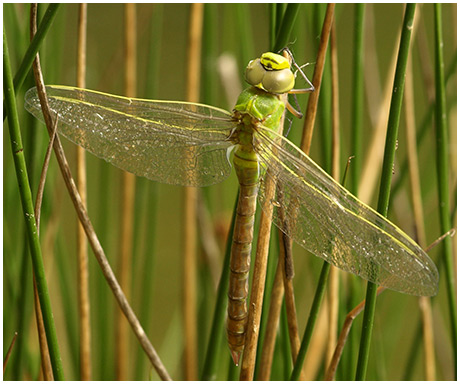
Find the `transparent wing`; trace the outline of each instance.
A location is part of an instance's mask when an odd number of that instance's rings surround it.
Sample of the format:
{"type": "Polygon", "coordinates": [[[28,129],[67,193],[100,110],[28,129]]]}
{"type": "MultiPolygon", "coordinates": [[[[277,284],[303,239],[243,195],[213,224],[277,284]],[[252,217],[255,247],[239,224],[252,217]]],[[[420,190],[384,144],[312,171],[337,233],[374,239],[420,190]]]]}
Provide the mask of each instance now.
{"type": "MultiPolygon", "coordinates": [[[[438,291],[438,273],[435,265],[425,252],[401,230],[371,208],[360,201],[335,181],[307,156],[286,139],[261,126],[254,135],[254,147],[260,158],[262,168],[266,171],[263,178],[273,178],[277,184],[275,197],[269,201],[274,207],[273,221],[279,228],[300,245],[312,253],[339,268],[382,286],[401,292],[421,296],[434,296],[438,291]]],[[[262,181],[258,199],[263,207],[268,198],[262,181]]]]}
{"type": "MultiPolygon", "coordinates": [[[[58,116],[58,130],[67,138],[97,156],[128,172],[164,183],[194,186],[204,186],[220,182],[229,175],[231,167],[228,158],[228,148],[233,145],[228,139],[234,126],[230,113],[220,109],[199,104],[175,102],[153,101],[120,97],[93,91],[63,86],[46,86],[51,110],[58,116]]],[[[32,88],[26,94],[26,109],[43,122],[43,118],[36,88],[32,88]]]]}

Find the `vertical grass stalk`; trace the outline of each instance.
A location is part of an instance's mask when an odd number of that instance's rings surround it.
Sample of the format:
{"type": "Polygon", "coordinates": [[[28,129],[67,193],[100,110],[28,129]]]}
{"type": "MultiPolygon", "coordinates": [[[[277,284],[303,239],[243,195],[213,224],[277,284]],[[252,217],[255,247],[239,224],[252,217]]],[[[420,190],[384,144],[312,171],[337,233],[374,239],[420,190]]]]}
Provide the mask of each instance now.
{"type": "MultiPolygon", "coordinates": [[[[435,115],[436,121],[436,157],[439,210],[441,233],[447,233],[452,227],[450,216],[449,183],[448,154],[448,147],[449,143],[447,125],[446,97],[445,93],[443,47],[441,4],[434,5],[435,39],[435,75],[436,97],[435,115]]],[[[457,349],[456,351],[457,339],[456,295],[452,248],[452,240],[449,235],[443,242],[443,258],[446,274],[446,278],[451,329],[451,339],[454,356],[454,361],[457,361],[457,349]]]]}
{"type": "MultiPolygon", "coordinates": [[[[393,86],[393,93],[389,115],[380,188],[377,211],[386,217],[387,215],[390,195],[391,183],[398,131],[403,96],[406,67],[410,48],[411,36],[416,6],[415,4],[407,4],[404,17],[401,34],[400,44],[393,86]]],[[[377,286],[369,281],[366,296],[366,304],[365,308],[356,376],[356,380],[365,380],[369,356],[377,293],[377,286]]]]}
{"type": "Polygon", "coordinates": [[[283,15],[283,19],[282,23],[277,32],[276,37],[275,43],[273,47],[273,52],[277,52],[283,48],[284,48],[291,35],[291,32],[299,10],[300,4],[296,3],[292,3],[287,5],[286,9],[283,15]]]}
{"type": "Polygon", "coordinates": [[[318,316],[320,307],[327,285],[327,279],[331,265],[328,263],[324,262],[322,267],[320,276],[315,293],[315,295],[311,307],[310,312],[299,352],[291,375],[290,380],[298,380],[301,373],[302,368],[306,355],[313,331],[316,320],[318,316]]]}
{"type": "Polygon", "coordinates": [[[350,192],[357,196],[363,153],[362,143],[363,129],[364,82],[364,16],[365,4],[354,4],[355,10],[353,62],[353,75],[352,98],[352,122],[351,126],[352,130],[351,139],[352,139],[351,148],[351,154],[355,157],[351,171],[351,183],[350,192]]]}

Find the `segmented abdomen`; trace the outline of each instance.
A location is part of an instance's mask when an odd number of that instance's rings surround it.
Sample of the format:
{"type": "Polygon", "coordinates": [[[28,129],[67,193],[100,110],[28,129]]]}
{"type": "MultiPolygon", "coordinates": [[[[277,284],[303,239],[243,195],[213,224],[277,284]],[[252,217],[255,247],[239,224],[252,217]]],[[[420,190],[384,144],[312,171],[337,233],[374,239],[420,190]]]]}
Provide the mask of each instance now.
{"type": "Polygon", "coordinates": [[[259,182],[259,168],[257,158],[255,154],[240,149],[235,152],[234,163],[237,174],[240,184],[240,189],[233,238],[231,253],[229,286],[228,297],[228,308],[227,331],[228,342],[235,364],[237,364],[241,353],[244,347],[247,319],[248,315],[247,310],[248,282],[251,259],[251,250],[253,237],[254,221],[259,182]]]}

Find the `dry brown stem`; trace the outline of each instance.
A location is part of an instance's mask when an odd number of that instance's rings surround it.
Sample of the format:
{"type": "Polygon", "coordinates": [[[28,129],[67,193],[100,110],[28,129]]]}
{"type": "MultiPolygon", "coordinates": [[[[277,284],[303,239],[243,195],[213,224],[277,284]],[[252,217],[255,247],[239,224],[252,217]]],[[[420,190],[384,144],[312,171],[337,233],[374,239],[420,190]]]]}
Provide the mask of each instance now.
{"type": "MultiPolygon", "coordinates": [[[[184,215],[184,282],[183,305],[185,344],[184,356],[185,368],[185,380],[197,380],[198,374],[197,370],[198,366],[197,329],[197,311],[196,274],[197,256],[196,252],[197,226],[197,189],[193,187],[186,187],[184,197],[185,212],[184,215]]],[[[187,101],[192,102],[199,102],[201,54],[201,43],[203,16],[203,4],[192,4],[191,7],[188,48],[187,89],[187,101]]]]}
{"type": "MultiPolygon", "coordinates": [[[[89,278],[88,261],[88,242],[83,228],[79,222],[77,225],[77,258],[78,272],[77,276],[78,282],[79,331],[80,363],[80,379],[87,381],[91,379],[91,335],[90,312],[89,278]]],[[[78,31],[77,54],[77,86],[84,89],[86,85],[86,52],[87,30],[87,4],[79,4],[79,10],[78,31]]],[[[77,147],[76,157],[77,171],[77,186],[81,194],[82,201],[85,206],[87,205],[86,156],[83,148],[77,147]]]]}

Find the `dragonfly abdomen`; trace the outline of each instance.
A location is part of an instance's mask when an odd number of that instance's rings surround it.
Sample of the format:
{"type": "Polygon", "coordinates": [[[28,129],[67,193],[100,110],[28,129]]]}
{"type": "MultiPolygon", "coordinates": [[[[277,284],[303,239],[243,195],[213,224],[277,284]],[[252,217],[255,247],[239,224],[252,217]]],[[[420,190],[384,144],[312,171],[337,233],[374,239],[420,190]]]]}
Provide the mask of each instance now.
{"type": "Polygon", "coordinates": [[[244,347],[247,320],[248,314],[247,310],[248,282],[251,259],[251,253],[255,212],[259,183],[259,167],[257,157],[254,152],[246,151],[241,147],[235,152],[234,159],[235,169],[240,183],[240,187],[232,245],[230,265],[230,273],[228,297],[229,302],[228,307],[227,334],[228,342],[235,364],[238,364],[239,357],[244,347]]]}

